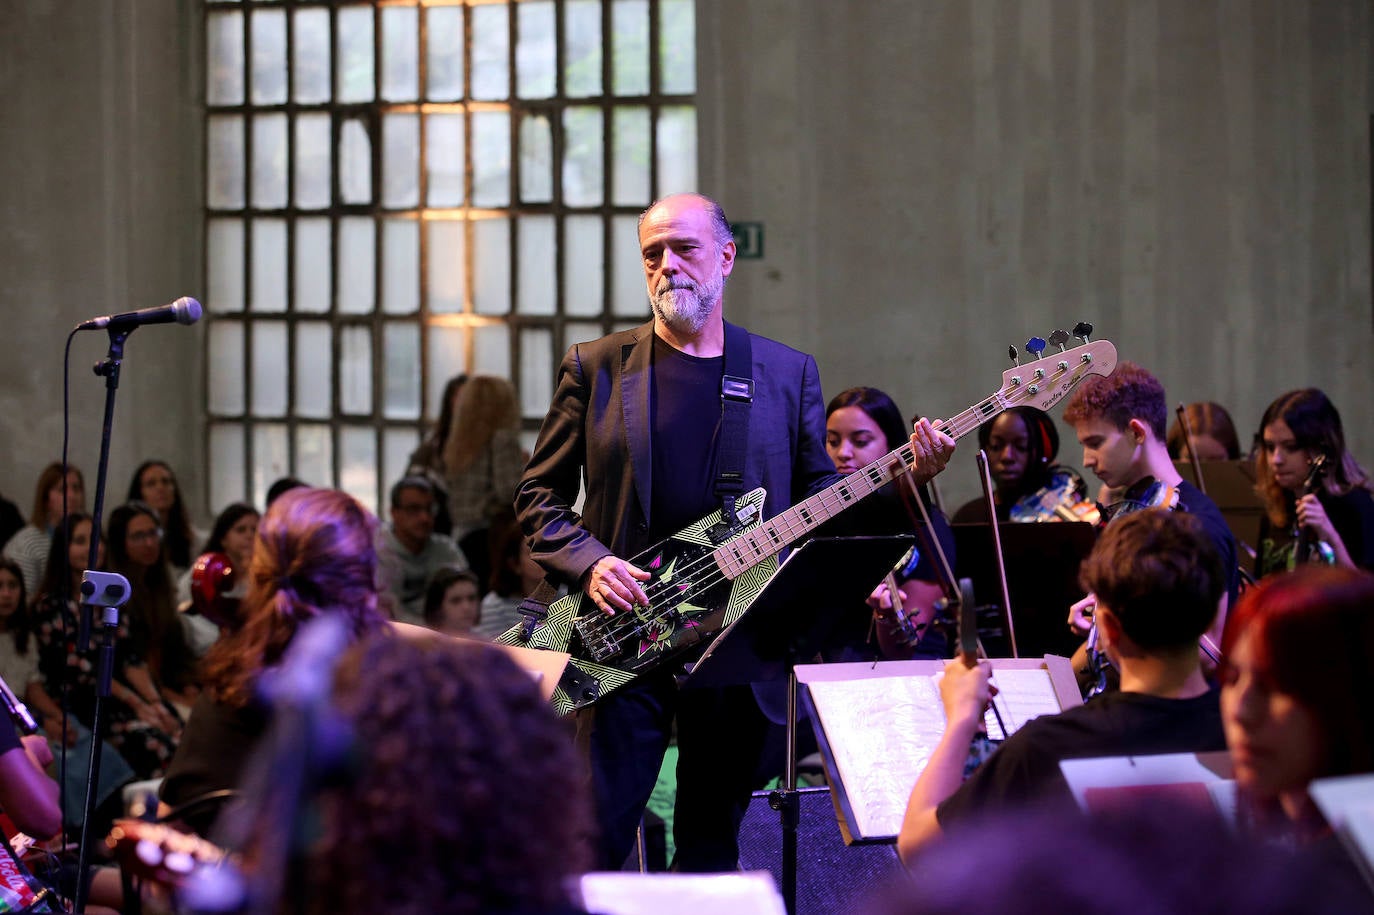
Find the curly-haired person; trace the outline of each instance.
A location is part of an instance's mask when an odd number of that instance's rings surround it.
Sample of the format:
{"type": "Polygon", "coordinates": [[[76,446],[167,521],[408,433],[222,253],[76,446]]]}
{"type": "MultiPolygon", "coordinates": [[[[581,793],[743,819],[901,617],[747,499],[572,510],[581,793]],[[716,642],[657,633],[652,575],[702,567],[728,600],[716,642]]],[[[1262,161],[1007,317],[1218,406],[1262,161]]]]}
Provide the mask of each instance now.
{"type": "Polygon", "coordinates": [[[324,832],[308,855],[309,911],[321,913],[372,913],[383,903],[388,913],[511,913],[548,915],[573,912],[566,887],[590,861],[590,819],[585,776],[567,725],[556,718],[529,675],[495,647],[441,638],[406,639],[380,634],[355,645],[344,657],[335,675],[335,702],[353,729],[355,749],[352,777],[324,790],[320,798],[324,832]],[[385,862],[385,893],[379,892],[377,862],[385,862]]]}

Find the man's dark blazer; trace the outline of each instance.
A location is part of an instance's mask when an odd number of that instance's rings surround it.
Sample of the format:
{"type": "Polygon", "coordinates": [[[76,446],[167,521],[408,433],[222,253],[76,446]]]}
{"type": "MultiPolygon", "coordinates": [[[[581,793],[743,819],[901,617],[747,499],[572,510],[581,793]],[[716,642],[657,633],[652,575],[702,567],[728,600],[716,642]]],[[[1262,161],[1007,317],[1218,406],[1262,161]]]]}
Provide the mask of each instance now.
{"type": "MultiPolygon", "coordinates": [[[[649,540],[653,449],[649,375],[653,345],[653,324],[649,324],[570,347],[561,364],[554,398],[517,491],[514,503],[536,560],[577,588],[592,565],[609,553],[628,559],[653,545],[649,540]],[[585,478],[586,493],[581,516],[573,508],[585,478]]],[[[770,339],[750,334],[755,392],[750,414],[744,490],[766,487],[765,519],[839,479],[825,449],[825,411],[818,370],[813,358],[770,339]]]]}

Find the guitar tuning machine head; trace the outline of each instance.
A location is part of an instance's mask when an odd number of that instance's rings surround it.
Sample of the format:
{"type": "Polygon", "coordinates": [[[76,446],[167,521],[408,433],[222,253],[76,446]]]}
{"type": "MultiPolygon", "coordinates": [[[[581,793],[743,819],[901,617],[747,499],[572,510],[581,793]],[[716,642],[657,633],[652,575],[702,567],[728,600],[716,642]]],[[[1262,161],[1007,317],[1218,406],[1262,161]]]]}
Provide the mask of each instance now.
{"type": "Polygon", "coordinates": [[[1046,347],[1046,342],[1043,338],[1033,337],[1026,343],[1025,349],[1038,360],[1046,347]]]}
{"type": "Polygon", "coordinates": [[[1013,367],[1019,367],[1019,352],[1014,344],[1008,346],[1008,355],[1013,367]]]}
{"type": "Polygon", "coordinates": [[[1050,345],[1057,346],[1062,353],[1066,350],[1066,344],[1071,338],[1068,332],[1061,329],[1055,329],[1049,336],[1048,341],[1050,345]]]}
{"type": "Polygon", "coordinates": [[[1085,344],[1090,342],[1090,337],[1093,330],[1093,325],[1086,322],[1080,322],[1074,326],[1072,334],[1079,339],[1085,344]]]}

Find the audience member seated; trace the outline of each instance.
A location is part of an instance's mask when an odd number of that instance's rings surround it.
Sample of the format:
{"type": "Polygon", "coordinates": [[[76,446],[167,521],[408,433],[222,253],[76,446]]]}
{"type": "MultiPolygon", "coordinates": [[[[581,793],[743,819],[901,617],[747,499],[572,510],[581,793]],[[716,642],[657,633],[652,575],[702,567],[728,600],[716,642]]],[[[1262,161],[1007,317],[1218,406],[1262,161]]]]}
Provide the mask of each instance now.
{"type": "Polygon", "coordinates": [[[948,663],[939,687],[948,724],[912,792],[898,839],[899,852],[908,863],[943,834],[979,813],[1030,806],[1072,807],[1073,801],[1059,770],[1059,761],[1070,758],[1219,750],[1224,748],[1217,691],[1208,685],[1200,666],[1196,642],[1215,617],[1226,584],[1219,554],[1199,519],[1186,513],[1149,508],[1123,517],[1108,527],[1082,567],[1082,584],[1096,595],[1100,646],[1120,672],[1120,690],[1098,696],[1082,706],[1031,720],[1012,735],[961,785],[973,738],[980,729],[991,692],[990,669],[985,662],[969,667],[959,658],[948,663]]]}
{"type": "MultiPolygon", "coordinates": [[[[938,560],[920,540],[894,571],[906,623],[896,618],[887,583],[877,583],[868,601],[874,612],[858,618],[847,614],[838,625],[835,643],[825,648],[826,661],[864,660],[875,656],[867,635],[875,629],[880,654],[889,658],[947,658],[945,634],[931,624],[935,616],[935,605],[944,595],[938,572],[938,560]],[[904,630],[921,633],[914,644],[902,634],[904,630]]],[[[826,449],[839,475],[848,476],[910,441],[902,413],[889,395],[875,387],[854,387],[838,393],[826,407],[826,449]]],[[[911,532],[912,524],[894,487],[886,487],[862,508],[856,522],[867,533],[911,532]]],[[[934,532],[951,566],[955,559],[953,535],[942,512],[935,506],[926,486],[919,491],[930,517],[934,532]]],[[[905,492],[908,482],[897,483],[905,492]]]]}
{"type": "MultiPolygon", "coordinates": [[[[527,542],[515,517],[509,517],[493,531],[493,566],[490,582],[490,591],[482,597],[480,621],[475,631],[478,635],[493,639],[521,621],[517,608],[525,598],[533,594],[547,574],[533,558],[527,542]]],[[[557,594],[561,596],[567,591],[560,587],[557,594]]]]}
{"type": "Polygon", "coordinates": [[[139,465],[130,482],[127,497],[128,502],[141,502],[151,507],[162,533],[162,549],[165,560],[171,565],[174,575],[180,575],[187,571],[199,553],[199,544],[205,538],[194,529],[175,475],[168,464],[159,460],[149,460],[139,465]]]}
{"type": "Polygon", "coordinates": [[[434,532],[434,520],[437,503],[433,488],[425,477],[413,476],[403,478],[392,487],[390,495],[390,521],[381,531],[380,554],[386,584],[393,600],[393,614],[396,619],[419,625],[424,625],[425,590],[432,574],[446,567],[468,568],[468,559],[452,538],[434,532]]]}
{"type": "MultiPolygon", "coordinates": [[[[1199,461],[1216,461],[1235,460],[1241,457],[1239,440],[1232,420],[1225,408],[1215,402],[1197,402],[1186,405],[1185,412],[1199,461]]],[[[1166,438],[1169,454],[1175,460],[1186,461],[1191,459],[1187,438],[1179,420],[1175,419],[1169,428],[1166,438]]]]}
{"type": "MultiPolygon", "coordinates": [[[[253,506],[237,501],[229,505],[218,515],[201,555],[217,553],[227,556],[237,583],[246,581],[260,514],[253,506]]],[[[192,611],[187,606],[191,601],[192,572],[188,570],[178,581],[177,605],[187,626],[187,637],[196,658],[202,657],[220,634],[219,623],[192,611]]]]}
{"type": "Polygon", "coordinates": [[[559,915],[576,911],[569,900],[570,883],[590,862],[588,780],[567,723],[556,718],[528,673],[492,647],[437,638],[411,640],[377,635],[352,648],[336,670],[335,701],[353,730],[358,762],[351,777],[325,789],[320,796],[321,834],[307,855],[305,899],[307,912],[363,915],[382,908],[393,915],[429,915],[436,912],[559,915]],[[378,885],[379,866],[386,875],[378,885]]]}
{"type": "Polygon", "coordinates": [[[440,633],[452,635],[469,636],[474,634],[474,628],[480,623],[482,615],[477,578],[471,571],[454,567],[438,569],[431,578],[426,589],[424,607],[424,621],[426,626],[440,633]]]}
{"type": "Polygon", "coordinates": [[[1256,572],[1262,576],[1310,561],[1374,570],[1374,503],[1369,476],[1346,447],[1341,418],[1335,406],[1320,389],[1310,388],[1287,392],[1268,406],[1260,423],[1256,461],[1257,489],[1267,508],[1259,533],[1260,549],[1256,572]],[[1324,460],[1318,479],[1312,481],[1315,492],[1306,492],[1316,459],[1324,460]],[[1297,556],[1299,540],[1304,541],[1303,557],[1297,556]]]}
{"type": "MultiPolygon", "coordinates": [[[[1096,520],[1096,513],[1089,511],[1087,484],[1077,472],[1056,462],[1060,440],[1055,424],[1049,415],[1033,407],[1017,405],[978,427],[978,446],[988,454],[989,472],[994,484],[994,504],[997,521],[1096,520]]],[[[953,523],[979,523],[989,521],[986,499],[980,497],[963,505],[954,514],[953,523]]]]}
{"type": "Polygon", "coordinates": [[[444,461],[444,448],[452,430],[459,392],[467,380],[467,375],[461,373],[450,378],[445,385],[440,400],[440,412],[436,422],[424,436],[420,444],[408,458],[406,476],[422,476],[429,480],[434,487],[438,507],[435,519],[435,531],[445,535],[452,535],[452,522],[448,507],[447,477],[444,461]]]}
{"type": "Polygon", "coordinates": [[[38,652],[33,635],[33,619],[20,567],[14,560],[0,558],[0,676],[13,692],[27,704],[34,702],[29,696],[30,685],[41,690],[41,676],[38,663],[38,652]]]}
{"type": "MultiPolygon", "coordinates": [[[[212,791],[237,788],[242,767],[266,727],[265,713],[255,700],[255,687],[263,671],[279,664],[299,625],[322,613],[341,614],[356,637],[388,626],[378,593],[377,520],[352,497],[333,489],[294,488],[274,501],[260,521],[249,570],[248,590],[240,605],[239,627],[224,636],[206,655],[203,672],[203,690],[195,705],[178,752],[160,789],[160,799],[172,808],[212,791]]],[[[202,830],[209,824],[202,821],[192,824],[202,830]]]]}
{"type": "MultiPolygon", "coordinates": [[[[90,655],[78,652],[79,610],[76,600],[89,553],[92,521],[89,515],[79,513],[69,516],[68,525],[60,527],[54,537],[45,577],[36,603],[34,629],[38,645],[40,670],[48,700],[33,703],[45,716],[44,730],[55,740],[63,733],[62,714],[57,701],[64,693],[70,715],[88,732],[92,725],[98,670],[90,655]]],[[[133,637],[130,613],[121,608],[114,644],[114,664],[110,699],[103,705],[107,740],[140,779],[160,777],[175,748],[180,723],[161,697],[141,653],[144,642],[133,637]]],[[[101,610],[94,610],[90,643],[95,646],[102,644],[101,610]]]]}
{"type": "Polygon", "coordinates": [[[1221,710],[1244,810],[1262,835],[1283,837],[1332,860],[1345,860],[1334,836],[1307,791],[1315,778],[1374,772],[1374,625],[1374,575],[1360,570],[1308,565],[1293,572],[1270,576],[1248,591],[1238,604],[1227,629],[1222,673],[1221,710]]]}
{"type": "Polygon", "coordinates": [[[265,497],[265,507],[269,508],[282,494],[296,488],[308,488],[309,484],[290,476],[286,476],[277,479],[270,485],[265,497]]]}
{"type": "MultiPolygon", "coordinates": [[[[465,538],[485,530],[501,515],[512,510],[514,495],[526,458],[519,441],[520,408],[514,387],[506,379],[478,374],[460,387],[453,423],[444,446],[443,458],[454,539],[466,549],[465,538]]],[[[470,548],[473,556],[483,551],[470,548]]]]}
{"type": "Polygon", "coordinates": [[[107,553],[109,570],[123,575],[129,582],[131,591],[121,615],[128,617],[137,655],[144,660],[153,682],[164,699],[183,714],[188,710],[199,688],[197,664],[187,636],[186,623],[177,611],[172,571],[166,560],[161,541],[163,533],[153,509],[145,503],[135,501],[116,507],[109,517],[107,553]]]}
{"type": "MultiPolygon", "coordinates": [[[[44,579],[45,564],[53,535],[64,510],[64,477],[61,462],[54,462],[44,469],[37,482],[29,524],[11,537],[4,547],[3,556],[17,561],[22,569],[26,591],[31,594],[37,593],[44,579]]],[[[69,465],[65,479],[65,502],[67,512],[80,512],[85,510],[84,479],[78,469],[69,465]]]]}

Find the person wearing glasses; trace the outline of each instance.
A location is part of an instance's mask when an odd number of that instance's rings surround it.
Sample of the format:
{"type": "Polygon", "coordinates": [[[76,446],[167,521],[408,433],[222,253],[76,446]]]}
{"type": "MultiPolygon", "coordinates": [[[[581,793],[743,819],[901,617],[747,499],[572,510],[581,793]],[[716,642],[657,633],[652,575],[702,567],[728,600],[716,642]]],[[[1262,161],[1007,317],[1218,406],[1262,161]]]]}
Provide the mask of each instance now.
{"type": "Polygon", "coordinates": [[[390,522],[382,527],[378,553],[383,569],[384,581],[393,601],[393,616],[401,621],[425,625],[425,597],[427,585],[434,573],[445,568],[469,569],[469,563],[464,553],[451,537],[435,532],[434,527],[438,506],[434,487],[426,477],[406,476],[393,485],[390,495],[390,522]]]}

